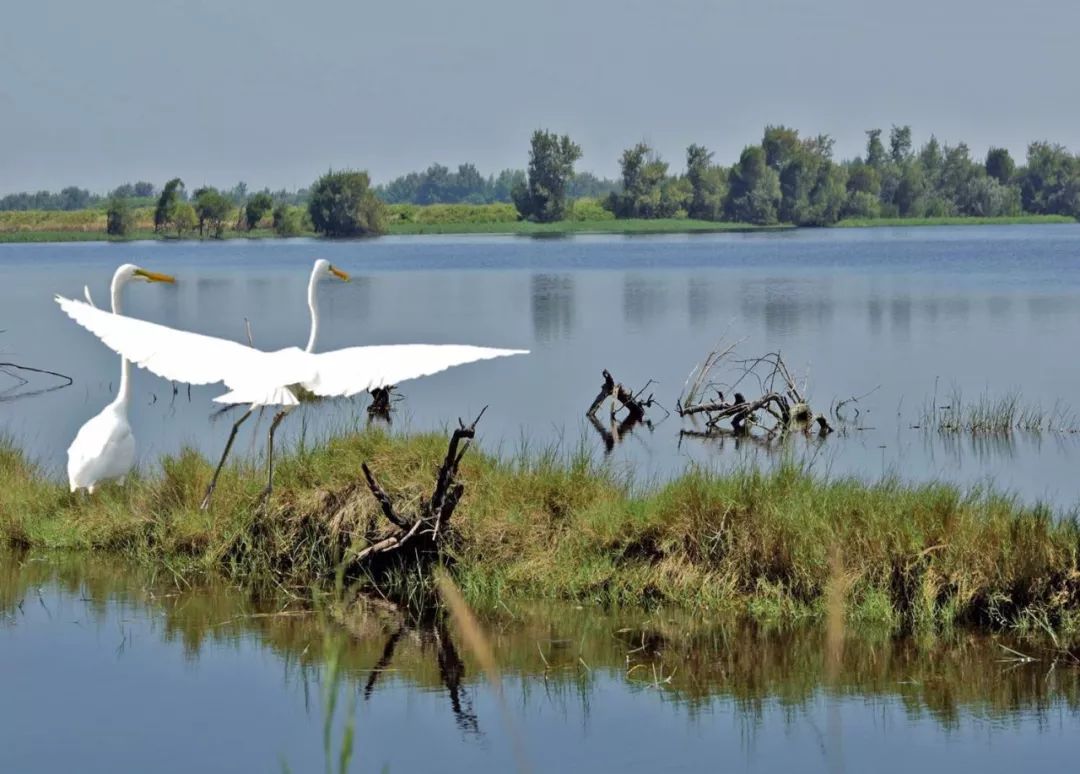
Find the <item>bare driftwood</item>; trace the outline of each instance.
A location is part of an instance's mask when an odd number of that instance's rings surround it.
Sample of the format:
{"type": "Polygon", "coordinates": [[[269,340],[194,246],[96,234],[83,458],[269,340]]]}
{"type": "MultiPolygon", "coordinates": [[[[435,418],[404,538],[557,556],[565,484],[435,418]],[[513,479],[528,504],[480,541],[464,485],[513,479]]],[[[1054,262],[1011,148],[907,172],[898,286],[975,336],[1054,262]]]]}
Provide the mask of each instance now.
{"type": "Polygon", "coordinates": [[[704,417],[707,435],[720,428],[722,422],[729,422],[732,433],[743,436],[756,428],[771,438],[795,430],[807,432],[815,425],[822,436],[833,432],[826,415],[814,413],[805,397],[806,381],[799,385],[778,351],[751,358],[738,358],[734,345],[715,349],[693,370],[676,405],[676,411],[682,417],[704,417]],[[741,390],[748,391],[755,389],[758,397],[747,398],[741,390]],[[720,380],[725,376],[732,379],[728,384],[720,380]],[[725,389],[732,393],[730,400],[725,395],[725,389]]]}
{"type": "Polygon", "coordinates": [[[629,435],[639,424],[643,424],[651,431],[654,425],[646,416],[646,410],[655,405],[660,407],[665,413],[665,419],[670,413],[654,397],[652,393],[643,399],[643,393],[654,383],[651,379],[636,393],[628,389],[621,383],[617,382],[607,369],[602,369],[603,382],[598,393],[587,410],[586,416],[603,441],[606,455],[611,453],[616,445],[629,435]],[[611,401],[610,410],[609,427],[605,427],[601,420],[597,418],[597,412],[607,399],[611,401]],[[619,412],[625,409],[625,416],[619,417],[619,412]]]}
{"type": "Polygon", "coordinates": [[[628,416],[636,422],[644,421],[646,410],[654,405],[659,405],[651,393],[643,400],[641,396],[652,383],[652,379],[640,390],[635,393],[628,389],[622,384],[616,382],[611,374],[607,369],[603,369],[602,373],[604,380],[597,395],[586,412],[586,416],[592,418],[606,399],[611,398],[611,414],[613,418],[622,407],[627,410],[628,416]]]}
{"type": "Polygon", "coordinates": [[[457,480],[458,469],[471,440],[475,437],[475,428],[486,407],[468,427],[459,420],[459,427],[453,433],[443,462],[439,469],[433,494],[422,500],[417,511],[407,516],[399,514],[394,502],[378,482],[367,463],[361,465],[369,489],[379,504],[383,514],[393,527],[389,533],[378,537],[356,555],[355,562],[360,563],[371,560],[380,555],[398,553],[410,546],[417,558],[437,555],[440,540],[446,536],[450,521],[464,491],[464,485],[457,480]]]}
{"type": "Polygon", "coordinates": [[[389,422],[393,402],[401,399],[401,396],[395,394],[396,385],[386,385],[388,386],[375,388],[369,391],[371,398],[371,403],[367,408],[367,412],[370,418],[377,418],[389,422]]]}

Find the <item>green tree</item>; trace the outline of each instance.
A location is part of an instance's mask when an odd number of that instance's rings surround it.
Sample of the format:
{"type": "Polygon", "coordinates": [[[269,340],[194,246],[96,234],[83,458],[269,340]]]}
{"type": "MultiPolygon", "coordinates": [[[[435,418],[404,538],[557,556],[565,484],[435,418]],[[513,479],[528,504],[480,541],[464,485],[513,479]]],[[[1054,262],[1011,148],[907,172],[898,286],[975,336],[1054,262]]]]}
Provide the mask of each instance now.
{"type": "Polygon", "coordinates": [[[152,183],[144,181],[139,181],[134,184],[133,189],[134,196],[138,198],[151,198],[154,194],[154,187],[152,183]]]}
{"type": "Polygon", "coordinates": [[[687,148],[687,171],[686,178],[690,186],[691,194],[687,207],[688,217],[706,220],[717,220],[722,217],[724,199],[727,192],[727,176],[722,168],[711,163],[713,156],[704,146],[693,144],[687,148]]]}
{"type": "Polygon", "coordinates": [[[1045,142],[1034,142],[1029,145],[1026,166],[1017,176],[1019,180],[1023,210],[1040,214],[1060,214],[1080,216],[1080,161],[1062,146],[1045,142]]]}
{"type": "Polygon", "coordinates": [[[304,211],[301,207],[280,203],[273,210],[273,229],[278,236],[285,237],[292,237],[301,234],[304,228],[304,211]]]}
{"type": "Polygon", "coordinates": [[[941,147],[935,136],[932,135],[929,140],[919,152],[919,162],[923,170],[927,186],[931,189],[936,189],[944,162],[941,147]]]}
{"type": "Polygon", "coordinates": [[[958,193],[956,208],[961,215],[993,217],[1015,215],[1019,214],[1021,209],[1019,188],[1001,183],[995,178],[988,175],[981,175],[970,178],[958,193]]]}
{"type": "Polygon", "coordinates": [[[195,191],[194,202],[194,208],[198,222],[199,233],[202,237],[208,228],[216,238],[220,238],[224,229],[224,222],[231,209],[231,204],[228,198],[214,187],[203,187],[195,191]]]}
{"type": "Polygon", "coordinates": [[[665,218],[687,218],[688,210],[692,196],[692,187],[688,179],[681,176],[664,177],[660,187],[660,202],[656,212],[656,217],[665,218]]]}
{"type": "Polygon", "coordinates": [[[988,175],[1004,185],[1010,183],[1015,173],[1015,163],[1007,149],[1003,148],[991,147],[988,151],[985,163],[985,169],[988,175]]]}
{"type": "Polygon", "coordinates": [[[622,179],[622,190],[608,194],[608,208],[619,218],[645,218],[672,217],[680,208],[682,193],[679,188],[669,188],[665,197],[665,184],[668,167],[647,143],[642,142],[624,151],[620,160],[622,179]]]}
{"type": "Polygon", "coordinates": [[[506,169],[501,171],[491,184],[492,194],[493,200],[499,202],[512,202],[512,192],[516,186],[524,187],[526,184],[526,176],[524,170],[516,169],[506,169]]]}
{"type": "Polygon", "coordinates": [[[790,163],[801,154],[801,144],[797,130],[780,125],[781,126],[766,126],[762,141],[762,147],[765,153],[765,163],[779,173],[790,163]]]}
{"type": "Polygon", "coordinates": [[[882,131],[879,129],[866,130],[867,140],[866,158],[864,162],[875,169],[880,167],[885,163],[886,157],[885,150],[881,140],[881,135],[882,131]]]}
{"type": "Polygon", "coordinates": [[[181,200],[180,194],[183,190],[184,184],[180,178],[174,178],[166,183],[156,205],[154,216],[154,223],[155,231],[159,232],[174,220],[176,206],[181,200]]]}
{"type": "Polygon", "coordinates": [[[949,214],[973,214],[965,211],[966,193],[975,179],[985,174],[985,170],[978,164],[972,161],[968,147],[964,142],[954,146],[945,146],[944,151],[944,158],[937,186],[937,194],[946,204],[949,214]]]}
{"type": "Polygon", "coordinates": [[[894,164],[901,165],[908,163],[912,155],[912,144],[911,129],[909,125],[899,126],[893,125],[890,132],[890,157],[894,164]]]}
{"type": "Polygon", "coordinates": [[[439,164],[432,164],[421,176],[413,201],[417,204],[425,205],[450,202],[452,198],[452,185],[450,172],[447,167],[439,164]]]}
{"type": "Polygon", "coordinates": [[[847,199],[844,209],[845,217],[866,218],[877,218],[881,212],[881,204],[880,200],[881,182],[880,175],[876,169],[861,160],[857,159],[848,165],[846,186],[847,192],[847,199]]]}
{"type": "Polygon", "coordinates": [[[416,203],[416,195],[422,181],[422,174],[411,172],[406,175],[398,177],[386,184],[376,187],[376,194],[384,201],[388,203],[416,203]]]}
{"type": "Polygon", "coordinates": [[[244,209],[246,226],[248,230],[254,229],[263,218],[273,207],[273,200],[271,196],[268,192],[264,191],[254,194],[247,202],[244,209]]]}
{"type": "Polygon", "coordinates": [[[927,189],[925,175],[921,163],[915,161],[904,166],[899,180],[894,199],[900,217],[918,217],[923,215],[925,207],[925,199],[927,189]]]}
{"type": "Polygon", "coordinates": [[[484,204],[490,200],[487,180],[482,176],[474,165],[470,163],[459,164],[456,174],[451,176],[451,191],[452,201],[476,204],[484,204]]]}
{"type": "Polygon", "coordinates": [[[590,198],[598,199],[607,195],[618,188],[618,184],[612,180],[598,177],[590,172],[578,172],[573,175],[568,186],[568,195],[569,199],[590,198]]]}
{"type": "Polygon", "coordinates": [[[385,205],[375,196],[370,186],[370,178],[366,172],[358,171],[330,172],[324,175],[312,186],[308,209],[312,225],[317,232],[333,238],[375,235],[386,232],[385,205]]]}
{"type": "Polygon", "coordinates": [[[847,200],[846,183],[847,177],[846,170],[841,166],[832,162],[831,159],[826,159],[819,165],[816,182],[810,193],[808,211],[799,222],[803,225],[823,226],[835,223],[842,217],[847,200]]]}
{"type": "Polygon", "coordinates": [[[776,223],[781,196],[779,176],[776,171],[767,165],[765,150],[759,146],[749,146],[743,150],[738,163],[730,171],[727,210],[732,220],[755,223],[764,225],[776,223]]]}
{"type": "Polygon", "coordinates": [[[134,223],[133,211],[127,198],[113,195],[109,200],[107,206],[106,233],[113,236],[125,236],[132,230],[134,223]]]}
{"type": "Polygon", "coordinates": [[[169,221],[176,230],[178,237],[182,237],[186,233],[191,231],[197,225],[197,218],[196,213],[192,205],[186,202],[181,201],[175,203],[171,211],[169,221]]]}
{"type": "Polygon", "coordinates": [[[539,222],[551,222],[561,220],[567,215],[567,186],[574,173],[574,164],[582,156],[580,147],[571,141],[568,135],[559,136],[549,131],[536,130],[531,137],[530,158],[527,173],[527,183],[515,187],[512,196],[515,205],[522,217],[539,222]]]}

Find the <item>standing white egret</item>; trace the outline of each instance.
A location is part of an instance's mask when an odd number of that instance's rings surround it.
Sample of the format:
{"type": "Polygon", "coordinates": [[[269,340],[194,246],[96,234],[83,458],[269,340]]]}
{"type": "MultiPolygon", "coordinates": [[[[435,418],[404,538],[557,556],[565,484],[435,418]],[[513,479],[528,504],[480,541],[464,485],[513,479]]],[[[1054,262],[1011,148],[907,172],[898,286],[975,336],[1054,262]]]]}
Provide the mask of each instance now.
{"type": "MultiPolygon", "coordinates": [[[[272,489],[273,467],[273,437],[278,424],[306,392],[319,398],[347,396],[435,373],[457,365],[509,355],[527,354],[527,350],[498,349],[465,345],[434,345],[426,344],[357,346],[318,354],[294,347],[268,352],[220,338],[178,330],[150,322],[104,313],[85,303],[56,296],[59,306],[76,322],[91,331],[115,351],[163,378],[198,385],[222,382],[231,390],[213,399],[220,403],[249,403],[252,410],[261,406],[280,406],[268,432],[266,497],[272,489]]],[[[313,348],[317,333],[318,311],[314,300],[315,274],[308,293],[314,323],[308,346],[313,348]]]]}
{"type": "MultiPolygon", "coordinates": [[[[69,447],[67,469],[71,492],[84,488],[92,494],[99,483],[114,478],[123,479],[133,466],[135,458],[135,443],[127,415],[130,392],[129,361],[121,357],[121,375],[116,398],[99,413],[84,424],[69,447]]],[[[114,314],[119,314],[121,309],[121,290],[130,281],[136,279],[152,282],[174,282],[171,276],[148,271],[132,264],[124,264],[115,271],[111,284],[111,306],[114,314]]],[[[89,288],[85,288],[86,298],[90,300],[89,288]]]]}

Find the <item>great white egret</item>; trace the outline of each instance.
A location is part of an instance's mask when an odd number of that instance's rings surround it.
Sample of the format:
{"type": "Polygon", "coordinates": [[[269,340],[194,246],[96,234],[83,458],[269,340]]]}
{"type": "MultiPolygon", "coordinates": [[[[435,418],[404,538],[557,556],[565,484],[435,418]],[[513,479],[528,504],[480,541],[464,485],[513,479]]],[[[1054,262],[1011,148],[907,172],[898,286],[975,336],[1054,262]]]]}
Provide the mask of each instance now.
{"type": "MultiPolygon", "coordinates": [[[[100,338],[110,348],[144,368],[164,378],[196,385],[224,382],[229,391],[214,398],[216,403],[250,403],[250,411],[262,406],[281,406],[271,424],[268,435],[266,497],[272,489],[274,432],[288,411],[297,405],[305,392],[320,398],[347,396],[435,373],[457,365],[509,355],[527,354],[527,350],[500,349],[465,345],[440,345],[422,344],[357,346],[321,353],[291,347],[269,352],[235,342],[100,311],[87,303],[56,296],[56,300],[66,314],[100,338]]],[[[316,273],[308,288],[313,327],[308,346],[314,348],[318,326],[318,307],[315,301],[316,273]]]]}
{"type": "MultiPolygon", "coordinates": [[[[334,267],[326,259],[316,259],[308,283],[307,297],[310,314],[310,330],[308,340],[304,352],[313,352],[318,333],[319,320],[317,287],[319,282],[326,277],[335,277],[346,282],[350,279],[348,274],[334,267]]],[[[219,476],[240,427],[251,415],[257,406],[253,404],[233,425],[226,443],[200,506],[204,510],[208,509],[219,476]]],[[[284,417],[284,413],[279,412],[272,422],[268,443],[271,453],[273,431],[284,417]]]]}
{"type": "MultiPolygon", "coordinates": [[[[67,469],[71,492],[84,488],[92,494],[99,483],[114,478],[122,479],[130,471],[135,459],[135,443],[127,415],[130,392],[129,361],[122,357],[120,382],[116,398],[99,413],[84,424],[69,447],[67,469]]],[[[124,264],[115,271],[111,284],[111,304],[113,313],[119,314],[121,309],[121,290],[129,281],[138,279],[150,282],[174,282],[171,276],[148,271],[132,264],[124,264]]],[[[89,289],[85,288],[86,298],[90,301],[89,289]]]]}

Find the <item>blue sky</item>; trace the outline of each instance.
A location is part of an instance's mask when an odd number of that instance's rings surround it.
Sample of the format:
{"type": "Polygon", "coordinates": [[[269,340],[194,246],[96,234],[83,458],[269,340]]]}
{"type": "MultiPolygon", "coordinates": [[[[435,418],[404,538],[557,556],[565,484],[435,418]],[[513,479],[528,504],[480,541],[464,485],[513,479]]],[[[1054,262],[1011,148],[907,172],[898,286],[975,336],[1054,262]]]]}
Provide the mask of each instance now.
{"type": "Polygon", "coordinates": [[[485,173],[526,163],[528,135],[538,125],[569,134],[584,147],[579,168],[614,176],[620,150],[644,138],[680,169],[687,143],[705,143],[726,164],[770,122],[833,135],[842,157],[860,153],[866,128],[909,122],[919,145],[933,132],[943,141],[965,140],[980,157],[991,144],[1006,146],[1020,159],[1029,139],[1051,139],[1080,151],[1080,47],[1075,43],[1080,7],[1074,0],[1031,0],[1023,4],[968,0],[881,2],[874,0],[664,0],[551,0],[531,4],[513,0],[307,0],[94,0],[10,0],[0,30],[0,193],[77,184],[99,192],[135,178],[161,182],[179,174],[190,188],[201,184],[300,187],[330,167],[367,168],[378,181],[437,162],[473,161],[485,173]]]}

